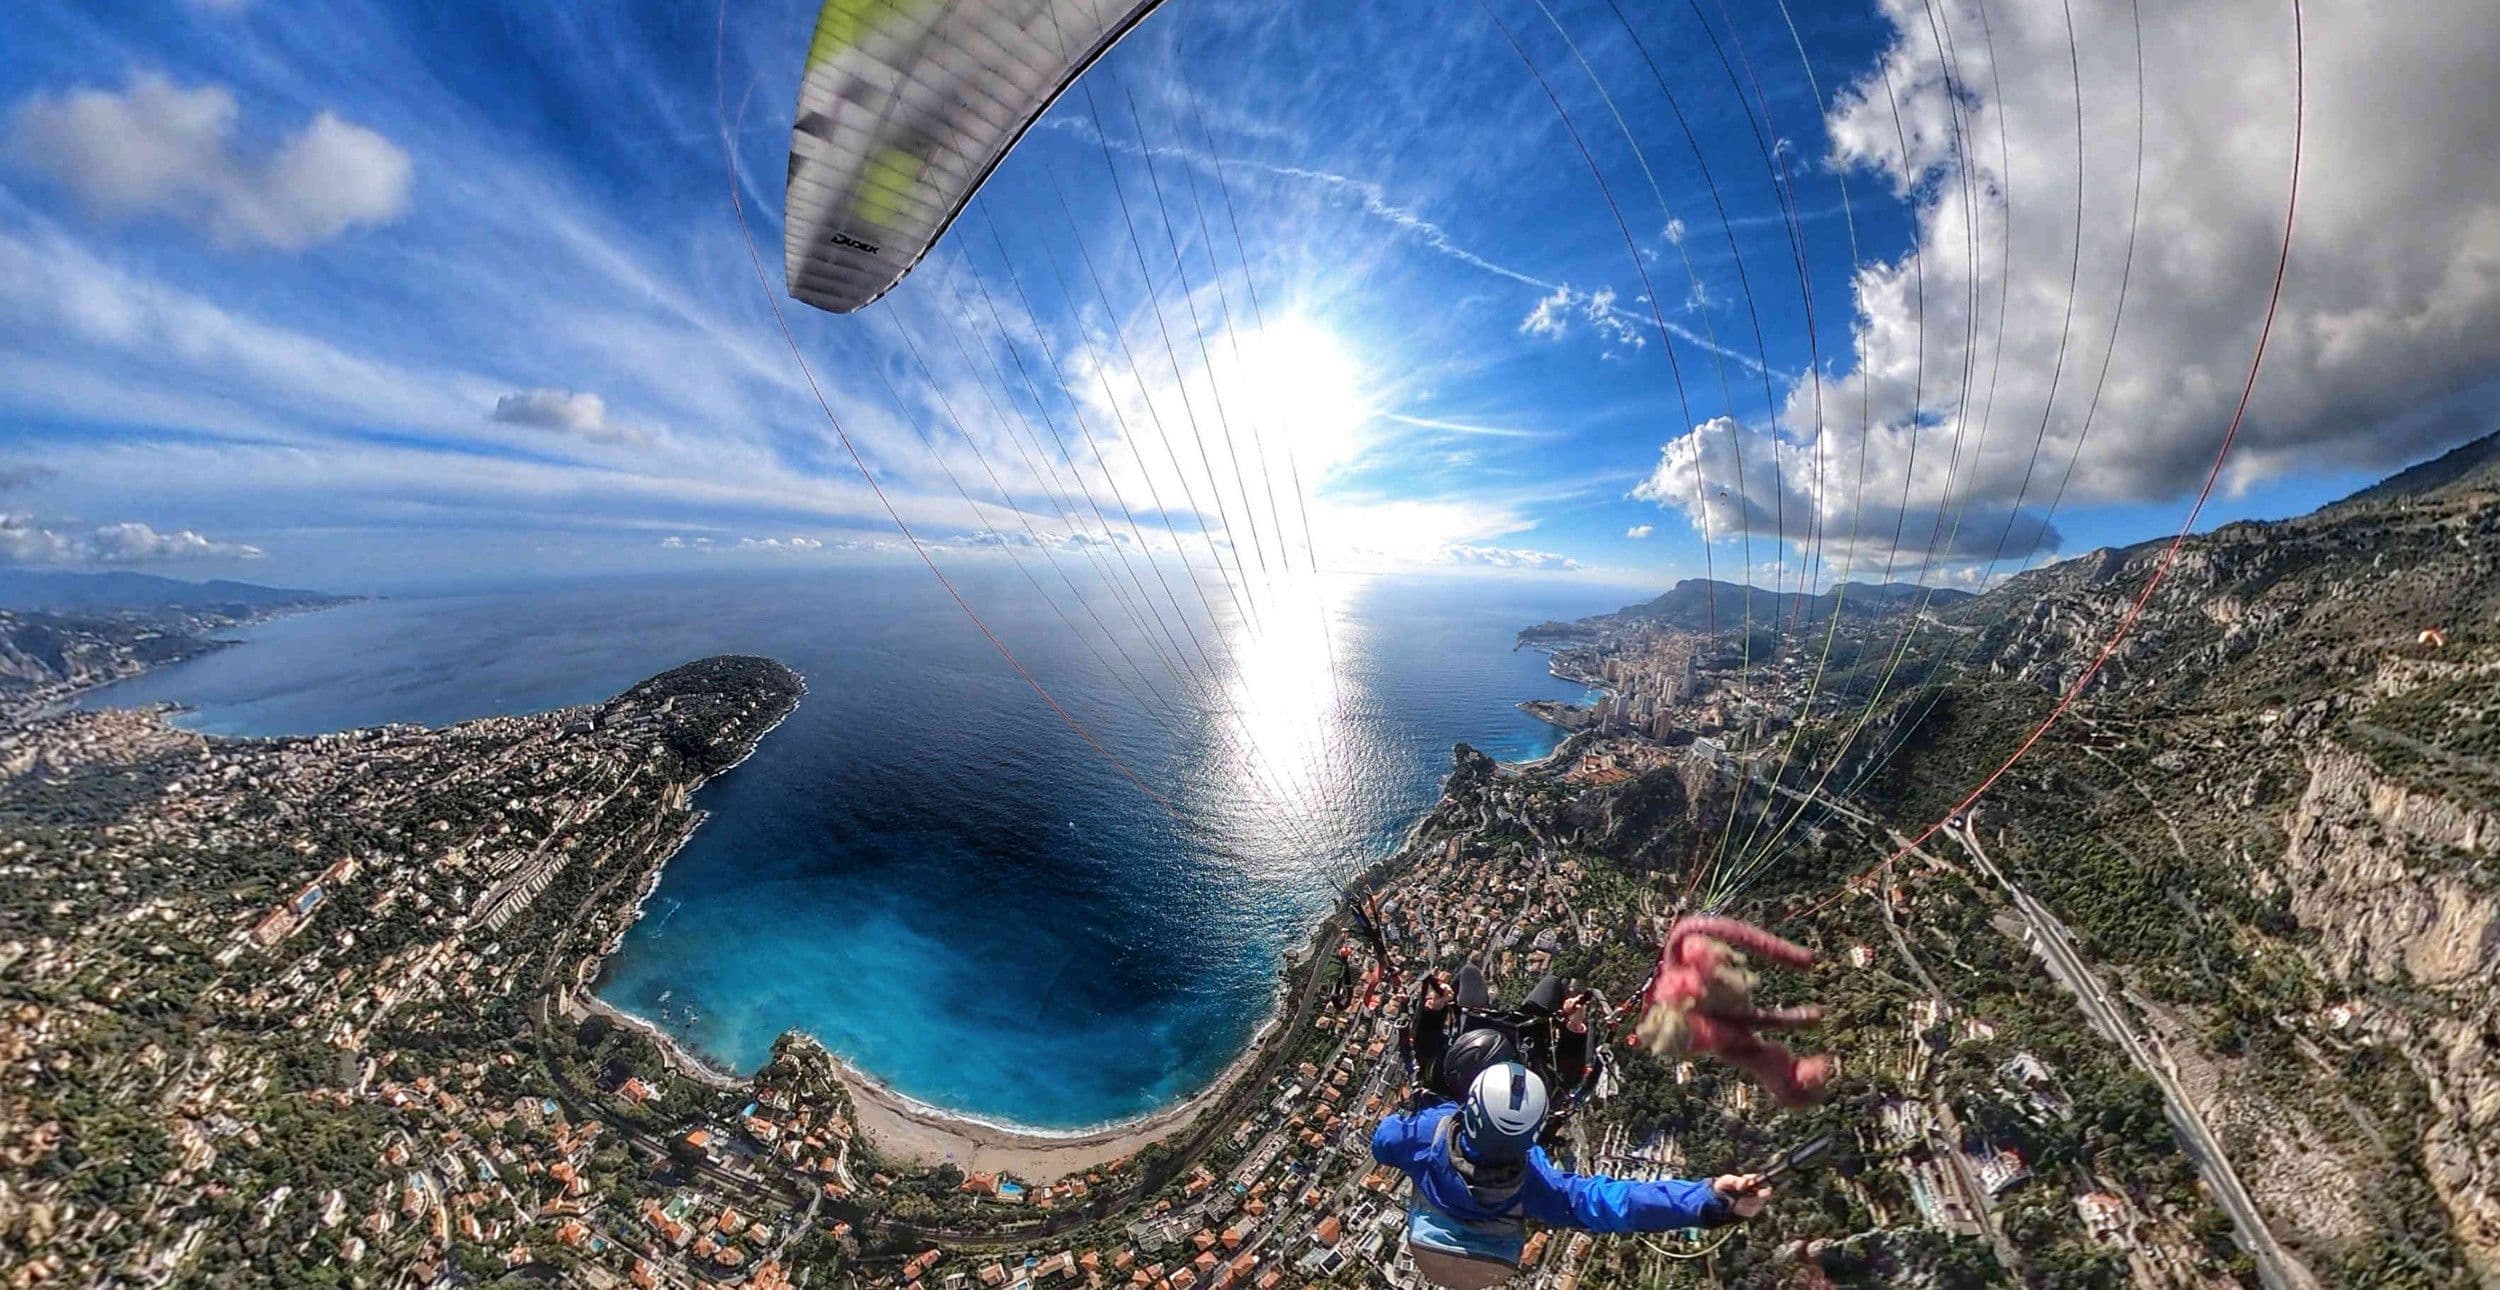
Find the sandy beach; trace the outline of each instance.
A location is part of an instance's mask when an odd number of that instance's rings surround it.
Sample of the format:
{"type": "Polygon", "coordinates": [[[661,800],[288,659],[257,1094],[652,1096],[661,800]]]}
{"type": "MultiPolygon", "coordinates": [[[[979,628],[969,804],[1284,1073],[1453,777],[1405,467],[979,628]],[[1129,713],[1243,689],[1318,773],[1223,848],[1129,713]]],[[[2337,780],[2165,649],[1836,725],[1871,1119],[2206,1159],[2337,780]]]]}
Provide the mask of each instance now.
{"type": "Polygon", "coordinates": [[[1191,1127],[1210,1107],[1223,1101],[1281,1038],[1289,1012],[1287,991],[1314,951],[1308,948],[1283,963],[1268,1017],[1232,1063],[1218,1077],[1188,1099],[1147,1116],[1091,1131],[1051,1133],[1025,1131],[933,1108],[906,1098],[837,1056],[835,1066],[853,1100],[857,1123],[885,1156],[931,1165],[952,1164],[963,1171],[1004,1173],[1029,1183],[1050,1183],[1072,1173],[1125,1158],[1147,1145],[1191,1127]]]}
{"type": "MultiPolygon", "coordinates": [[[[1275,1042],[1285,1018],[1279,1005],[1234,1062],[1216,1080],[1186,1100],[1148,1116],[1089,1132],[1051,1133],[1023,1131],[926,1106],[901,1095],[836,1055],[834,1067],[851,1097],[859,1127],[886,1157],[929,1165],[951,1164],[966,1172],[1000,1172],[1029,1183],[1047,1183],[1076,1172],[1121,1159],[1158,1140],[1190,1127],[1209,1106],[1217,1103],[1275,1042]]],[[[749,1079],[721,1068],[654,1023],[597,997],[589,988],[578,988],[559,996],[559,1007],[569,1019],[594,1011],[649,1037],[675,1072],[718,1088],[744,1088],[749,1079]]]]}
{"type": "Polygon", "coordinates": [[[1027,1133],[952,1115],[913,1103],[843,1063],[841,1076],[853,1099],[857,1122],[883,1156],[931,1165],[950,1163],[963,1171],[1004,1173],[1029,1183],[1048,1183],[1072,1173],[1127,1157],[1147,1145],[1189,1126],[1208,1105],[1217,1100],[1239,1072],[1238,1067],[1187,1101],[1141,1119],[1094,1132],[1063,1136],[1027,1133]]]}
{"type": "MultiPolygon", "coordinates": [[[[1207,1088],[1183,1102],[1146,1117],[1091,1132],[1056,1134],[1024,1132],[917,1104],[837,1057],[834,1067],[852,1099],[859,1127],[888,1158],[930,1165],[950,1163],[966,1172],[1002,1172],[1025,1182],[1044,1183],[1131,1155],[1143,1147],[1187,1127],[1226,1091],[1271,1040],[1277,1024],[1270,1022],[1233,1066],[1207,1088]]],[[[592,1011],[645,1034],[659,1049],[673,1071],[717,1088],[744,1088],[749,1080],[716,1066],[663,1029],[584,990],[566,994],[559,1002],[568,1018],[592,1011]]]]}

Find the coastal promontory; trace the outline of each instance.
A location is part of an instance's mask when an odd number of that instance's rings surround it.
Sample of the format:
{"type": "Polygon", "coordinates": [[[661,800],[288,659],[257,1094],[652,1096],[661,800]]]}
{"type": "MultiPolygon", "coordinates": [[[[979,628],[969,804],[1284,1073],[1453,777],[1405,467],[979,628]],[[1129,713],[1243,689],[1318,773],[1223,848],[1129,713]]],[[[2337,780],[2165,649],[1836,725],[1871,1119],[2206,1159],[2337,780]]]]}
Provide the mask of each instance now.
{"type": "Polygon", "coordinates": [[[280,1285],[363,1279],[357,1269],[498,1271],[511,1246],[566,1239],[562,1215],[538,1234],[549,1180],[558,1206],[628,1198],[651,1169],[629,1130],[567,1117],[598,1076],[575,1065],[574,1028],[548,1022],[548,1002],[593,965],[696,820],[691,791],[742,759],[799,702],[801,678],[771,659],[717,656],[666,671],[602,703],[431,729],[396,725],[302,738],[227,740],[183,731],[162,710],[67,712],[0,730],[0,873],[14,896],[0,908],[0,1150],[9,1184],[0,1194],[0,1249],[26,1278],[161,1283],[227,1279],[280,1285]]]}

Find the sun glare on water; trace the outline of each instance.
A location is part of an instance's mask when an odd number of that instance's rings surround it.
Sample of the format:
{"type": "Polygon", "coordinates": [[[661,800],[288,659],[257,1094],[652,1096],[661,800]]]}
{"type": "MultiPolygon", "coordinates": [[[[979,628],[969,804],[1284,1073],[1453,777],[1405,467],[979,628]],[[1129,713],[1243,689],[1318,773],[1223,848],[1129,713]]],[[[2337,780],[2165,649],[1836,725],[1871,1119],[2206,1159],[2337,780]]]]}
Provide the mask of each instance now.
{"type": "Polygon", "coordinates": [[[1303,881],[1320,869],[1342,878],[1354,828],[1349,771],[1355,757],[1339,705],[1351,697],[1336,669],[1326,581],[1313,572],[1330,564],[1328,535],[1311,531],[1321,483],[1355,460],[1374,409],[1357,351],[1329,327],[1298,313],[1240,335],[1238,354],[1220,353],[1215,371],[1249,468],[1238,483],[1258,522],[1233,525],[1233,549],[1250,614],[1228,625],[1216,745],[1233,791],[1258,802],[1234,813],[1236,841],[1262,876],[1303,881]]]}
{"type": "Polygon", "coordinates": [[[1322,615],[1327,611],[1311,580],[1299,576],[1276,584],[1277,595],[1263,602],[1258,626],[1241,625],[1228,635],[1230,663],[1215,720],[1221,729],[1217,744],[1224,780],[1242,800],[1242,809],[1232,813],[1235,840],[1258,876],[1300,881],[1324,873],[1342,880],[1352,860],[1346,849],[1356,831],[1350,770],[1358,753],[1348,741],[1354,727],[1339,708],[1341,693],[1349,702],[1322,615]]]}

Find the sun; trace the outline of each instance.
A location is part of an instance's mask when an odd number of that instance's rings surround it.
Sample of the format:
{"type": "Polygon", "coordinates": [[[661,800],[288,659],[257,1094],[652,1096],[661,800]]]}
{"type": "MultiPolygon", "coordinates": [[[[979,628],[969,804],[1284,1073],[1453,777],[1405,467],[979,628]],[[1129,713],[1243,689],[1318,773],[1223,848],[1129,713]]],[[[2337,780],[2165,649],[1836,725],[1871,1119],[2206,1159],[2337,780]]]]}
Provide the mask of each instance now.
{"type": "Polygon", "coordinates": [[[1373,410],[1365,368],[1354,345],[1325,325],[1297,312],[1241,335],[1239,360],[1218,363],[1237,367],[1218,379],[1258,428],[1271,477],[1285,487],[1297,472],[1305,489],[1316,490],[1324,479],[1345,467],[1360,453],[1373,410]]]}

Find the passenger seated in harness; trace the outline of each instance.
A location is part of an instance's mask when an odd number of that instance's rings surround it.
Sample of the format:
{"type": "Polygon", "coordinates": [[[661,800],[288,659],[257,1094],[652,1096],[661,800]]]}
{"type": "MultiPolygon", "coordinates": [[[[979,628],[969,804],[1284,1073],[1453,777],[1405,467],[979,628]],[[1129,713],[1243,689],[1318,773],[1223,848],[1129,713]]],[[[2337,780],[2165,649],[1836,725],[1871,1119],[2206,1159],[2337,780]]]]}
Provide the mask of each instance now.
{"type": "Polygon", "coordinates": [[[1461,1104],[1442,1103],[1389,1116],[1377,1127],[1371,1142],[1375,1160],[1405,1172],[1412,1183],[1407,1224],[1408,1247],[1420,1275],[1451,1290],[1474,1290],[1499,1284],[1517,1271],[1529,1221],[1604,1235],[1730,1225],[1761,1212],[1772,1189],[1751,1173],[1700,1180],[1633,1181],[1563,1172],[1535,1145],[1546,1120],[1547,1094],[1545,1079],[1517,1061],[1493,1064],[1474,1077],[1461,1104]]]}
{"type": "Polygon", "coordinates": [[[1554,1092],[1553,1124],[1558,1124],[1594,1086],[1601,1062],[1598,1036],[1604,1029],[1605,1000],[1591,992],[1568,993],[1560,977],[1545,975],[1516,1010],[1497,1009],[1476,966],[1462,966],[1454,985],[1446,973],[1429,973],[1419,987],[1402,1045],[1421,1099],[1461,1100],[1477,1074],[1496,1063],[1517,1060],[1539,1075],[1554,1092]]]}

